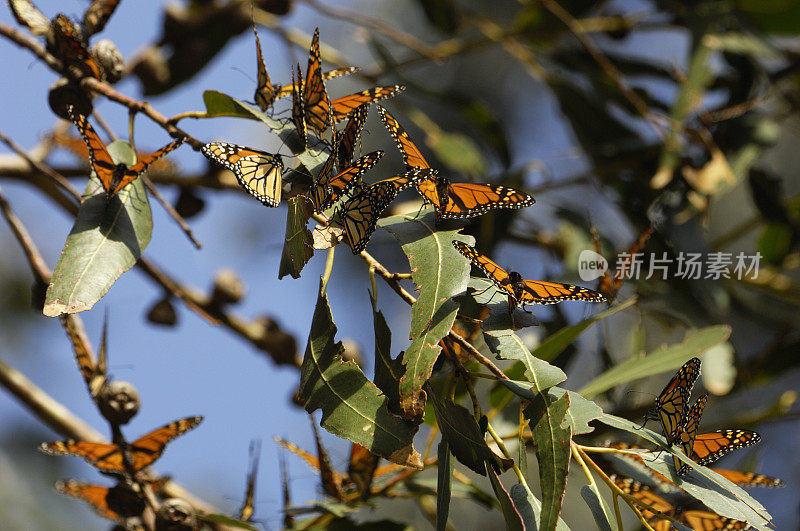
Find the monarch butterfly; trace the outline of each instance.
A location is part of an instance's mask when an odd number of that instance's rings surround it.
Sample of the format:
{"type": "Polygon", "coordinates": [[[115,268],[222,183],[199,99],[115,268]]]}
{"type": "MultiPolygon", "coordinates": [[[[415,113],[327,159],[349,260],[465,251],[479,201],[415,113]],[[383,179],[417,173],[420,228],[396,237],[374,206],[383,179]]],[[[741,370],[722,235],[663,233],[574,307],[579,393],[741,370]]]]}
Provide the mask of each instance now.
{"type": "MultiPolygon", "coordinates": [[[[676,373],[664,388],[656,399],[654,409],[661,423],[665,437],[670,444],[674,443],[677,438],[677,432],[682,421],[685,409],[695,382],[700,375],[701,360],[695,357],[686,362],[676,373]]],[[[647,414],[646,419],[652,418],[651,414],[647,414]]]]}
{"type": "Polygon", "coordinates": [[[82,483],[72,480],[64,482],[56,482],[55,487],[56,491],[63,495],[66,495],[81,499],[88,503],[95,512],[102,517],[115,521],[121,521],[122,517],[116,512],[109,508],[106,498],[110,489],[105,486],[82,483]]]}
{"type": "Polygon", "coordinates": [[[756,486],[773,487],[785,487],[786,483],[782,480],[778,478],[757,474],[750,472],[743,472],[739,471],[713,468],[713,471],[721,475],[730,481],[740,486],[748,488],[756,486]]]}
{"type": "Polygon", "coordinates": [[[375,87],[356,93],[335,99],[331,101],[331,106],[333,113],[333,120],[337,123],[345,118],[356,109],[362,105],[377,102],[394,96],[405,89],[405,85],[392,85],[375,87]]]}
{"type": "Polygon", "coordinates": [[[93,466],[104,472],[127,472],[125,453],[130,457],[130,464],[134,473],[153,463],[162,454],[167,443],[186,432],[194,428],[203,420],[203,416],[195,416],[175,421],[155,430],[131,443],[125,444],[124,448],[116,444],[68,440],[49,443],[42,443],[39,448],[43,452],[55,455],[69,455],[82,457],[93,466]]]}
{"type": "Polygon", "coordinates": [[[364,250],[371,236],[382,213],[402,189],[420,178],[420,170],[411,170],[398,178],[379,181],[367,187],[349,199],[333,214],[338,223],[344,230],[345,237],[354,254],[358,254],[364,250]]]}
{"type": "MultiPolygon", "coordinates": [[[[352,74],[359,71],[359,67],[344,67],[331,70],[322,74],[322,79],[325,81],[339,77],[352,74]]],[[[284,97],[291,96],[292,90],[297,88],[293,84],[281,86],[280,89],[276,89],[276,95],[275,99],[279,99],[284,97]]],[[[302,91],[302,82],[297,90],[302,91]]]]}
{"type": "Polygon", "coordinates": [[[510,313],[520,304],[550,304],[566,300],[579,300],[593,302],[598,302],[606,300],[601,294],[583,287],[558,283],[522,279],[521,275],[515,271],[507,272],[487,257],[480,254],[472,247],[460,241],[452,241],[453,246],[476,266],[501,290],[507,294],[510,313]]]}
{"type": "Polygon", "coordinates": [[[328,189],[324,198],[318,197],[316,201],[315,208],[315,212],[321,212],[342,197],[346,192],[360,181],[360,176],[370,169],[380,160],[384,152],[379,150],[368,154],[360,158],[334,176],[326,179],[326,183],[321,181],[316,184],[315,191],[319,190],[328,189]]]}
{"type": "MultiPolygon", "coordinates": [[[[647,504],[659,512],[669,516],[674,516],[676,511],[675,506],[664,498],[655,493],[646,485],[640,483],[632,479],[611,475],[609,477],[622,492],[634,497],[642,502],[647,504]]],[[[643,517],[650,523],[654,523],[653,527],[658,531],[665,531],[670,529],[670,524],[668,520],[658,518],[658,515],[649,509],[640,508],[643,517]]]]}
{"type": "Polygon", "coordinates": [[[300,141],[300,149],[304,151],[307,141],[307,136],[305,116],[305,109],[302,97],[302,92],[303,80],[299,65],[297,67],[297,77],[296,81],[293,73],[292,94],[292,108],[291,117],[292,121],[295,126],[298,137],[300,141]]]}
{"type": "Polygon", "coordinates": [[[107,381],[106,365],[107,361],[107,316],[104,322],[97,362],[93,359],[93,354],[85,348],[89,343],[80,320],[69,314],[62,314],[60,320],[72,343],[76,361],[92,397],[97,397],[100,391],[107,381]]]}
{"type": "Polygon", "coordinates": [[[201,152],[211,161],[226,168],[234,173],[240,185],[250,194],[269,207],[277,207],[280,203],[282,183],[281,175],[283,170],[283,164],[280,155],[268,153],[237,145],[224,143],[209,143],[202,147],[201,152]]]}
{"type": "Polygon", "coordinates": [[[365,447],[357,443],[352,442],[348,468],[348,475],[350,479],[357,487],[358,490],[363,500],[369,495],[371,486],[380,458],[365,447]]]}
{"type": "MultiPolygon", "coordinates": [[[[452,183],[447,179],[437,174],[434,178],[419,182],[415,187],[425,200],[433,204],[437,221],[441,219],[457,219],[474,217],[495,209],[518,209],[535,204],[534,198],[529,195],[501,185],[465,183],[452,183]]],[[[403,128],[382,106],[377,106],[381,118],[402,153],[404,162],[408,168],[430,168],[429,164],[403,128]]]]}
{"type": "MultiPolygon", "coordinates": [[[[613,276],[606,270],[600,278],[598,286],[598,291],[604,294],[610,303],[614,300],[631,266],[631,263],[635,255],[641,250],[655,228],[651,225],[634,243],[625,255],[625,258],[620,262],[613,276]]],[[[600,254],[599,242],[596,231],[592,229],[595,236],[595,248],[597,253],[600,254]]]]}
{"type": "Polygon", "coordinates": [[[93,0],[85,12],[83,18],[83,25],[90,36],[103,30],[106,24],[114,12],[121,0],[93,0]]]}
{"type": "Polygon", "coordinates": [[[115,164],[103,143],[84,115],[76,114],[71,104],[68,108],[69,116],[80,132],[89,150],[90,163],[107,194],[109,198],[136,179],[152,163],[178,147],[182,144],[183,139],[176,140],[138,161],[135,165],[128,167],[124,164],[115,164]]]}
{"type": "MultiPolygon", "coordinates": [[[[55,482],[55,490],[61,494],[81,499],[88,503],[95,512],[101,516],[114,521],[120,521],[124,518],[140,516],[145,507],[144,501],[140,493],[135,490],[132,486],[121,482],[112,487],[82,483],[73,480],[55,482]]],[[[169,481],[169,477],[165,476],[148,482],[154,493],[159,493],[169,481]]]]}
{"type": "Polygon", "coordinates": [[[368,114],[368,105],[364,104],[353,111],[348,122],[342,132],[339,140],[338,147],[337,163],[340,170],[348,166],[352,160],[353,155],[368,114]]]}
{"type": "Polygon", "coordinates": [[[239,511],[239,519],[246,522],[250,521],[254,513],[254,504],[255,486],[261,450],[261,440],[251,441],[249,450],[250,456],[250,462],[246,489],[245,500],[239,511]]]}
{"type": "Polygon", "coordinates": [[[731,451],[759,443],[761,439],[760,435],[754,431],[739,429],[726,429],[697,435],[694,445],[692,454],[690,457],[700,465],[707,466],[713,463],[731,451]]]}
{"type": "Polygon", "coordinates": [[[282,88],[278,85],[273,85],[270,80],[264,61],[261,46],[255,23],[253,27],[256,42],[257,60],[257,86],[255,90],[254,97],[255,102],[262,111],[266,111],[273,103],[276,98],[277,92],[282,88]]]}
{"type": "Polygon", "coordinates": [[[312,39],[305,82],[303,86],[303,100],[305,108],[305,121],[308,128],[319,134],[326,130],[331,121],[331,105],[325,89],[322,75],[319,45],[319,29],[317,28],[312,39]]]}
{"type": "Polygon", "coordinates": [[[48,33],[50,26],[50,20],[29,0],[9,0],[8,5],[18,23],[29,28],[34,35],[42,36],[48,33]]]}
{"type": "Polygon", "coordinates": [[[730,531],[747,529],[751,526],[745,522],[722,516],[709,511],[699,510],[692,510],[684,512],[680,516],[680,520],[693,530],[700,531],[706,531],[719,530],[730,531]]]}
{"type": "Polygon", "coordinates": [[[71,65],[77,67],[84,75],[102,79],[100,68],[89,52],[86,36],[82,29],[65,15],[59,13],[50,23],[50,29],[47,40],[47,50],[65,63],[65,67],[71,65]]]}
{"type": "MultiPolygon", "coordinates": [[[[674,443],[677,444],[686,456],[691,456],[694,448],[694,445],[701,416],[708,398],[708,394],[703,394],[694,403],[684,417],[676,432],[676,437],[674,443]]],[[[677,456],[673,456],[674,464],[678,475],[681,476],[688,472],[690,466],[682,462],[677,456]]]]}

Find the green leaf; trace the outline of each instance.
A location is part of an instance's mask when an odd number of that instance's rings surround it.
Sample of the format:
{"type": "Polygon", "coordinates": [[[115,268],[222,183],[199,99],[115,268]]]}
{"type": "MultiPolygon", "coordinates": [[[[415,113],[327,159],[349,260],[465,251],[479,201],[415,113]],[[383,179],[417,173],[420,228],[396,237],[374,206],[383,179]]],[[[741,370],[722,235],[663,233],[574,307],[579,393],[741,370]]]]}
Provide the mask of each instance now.
{"type": "Polygon", "coordinates": [[[565,491],[567,476],[569,471],[571,430],[569,426],[562,427],[570,403],[568,394],[551,403],[546,395],[539,395],[525,410],[525,415],[530,421],[533,443],[539,465],[539,472],[542,495],[542,507],[539,529],[546,531],[556,529],[565,491]]]}
{"type": "Polygon", "coordinates": [[[373,310],[375,337],[375,372],[374,383],[388,399],[388,406],[390,411],[396,414],[401,414],[400,404],[399,385],[404,369],[401,356],[392,360],[391,353],[391,332],[381,311],[373,310]]]}
{"type": "Polygon", "coordinates": [[[429,384],[426,389],[434,407],[439,427],[443,436],[447,439],[450,450],[458,461],[480,475],[485,475],[485,462],[494,468],[505,470],[511,466],[510,460],[502,459],[494,454],[488,446],[481,430],[472,414],[465,408],[445,398],[440,401],[429,384]]]}
{"type": "Polygon", "coordinates": [[[626,419],[604,413],[598,420],[612,427],[627,431],[645,439],[659,447],[667,449],[671,455],[663,455],[656,459],[644,459],[644,463],[650,468],[664,475],[689,494],[706,504],[711,510],[727,517],[743,520],[758,528],[765,528],[766,522],[772,519],[763,506],[742,489],[708,468],[699,465],[687,457],[674,446],[668,446],[664,437],[646,428],[642,428],[626,419]],[[683,462],[688,464],[693,468],[680,479],[675,473],[672,456],[676,456],[683,462]]]}
{"type": "Polygon", "coordinates": [[[288,207],[285,240],[279,270],[279,280],[289,273],[294,279],[299,278],[304,265],[313,257],[313,241],[311,233],[306,226],[308,220],[311,214],[311,207],[304,196],[299,195],[290,198],[287,202],[288,207]]]}
{"type": "Polygon", "coordinates": [[[258,119],[245,108],[241,106],[231,97],[215,90],[207,90],[203,92],[203,100],[206,107],[206,114],[210,117],[235,117],[247,119],[258,119]]]}
{"type": "Polygon", "coordinates": [[[731,329],[726,325],[717,325],[687,332],[682,343],[662,347],[642,358],[633,358],[625,361],[603,373],[578,392],[589,399],[619,384],[634,381],[645,377],[670,371],[678,368],[691,358],[697,356],[706,350],[727,340],[730,335],[731,329]]]}
{"type": "Polygon", "coordinates": [[[539,371],[538,392],[537,387],[533,387],[530,382],[510,380],[498,380],[497,383],[505,387],[515,394],[526,400],[531,401],[537,399],[540,395],[539,391],[543,391],[560,383],[566,379],[566,377],[561,369],[548,365],[549,369],[546,371],[539,371]]]}
{"type": "Polygon", "coordinates": [[[610,520],[614,517],[606,509],[602,497],[596,489],[596,486],[584,485],[581,489],[580,494],[592,512],[595,521],[600,531],[610,531],[617,528],[616,522],[610,520]]]}
{"type": "Polygon", "coordinates": [[[566,376],[562,370],[534,356],[517,335],[512,330],[499,330],[494,332],[484,332],[484,339],[489,349],[501,359],[521,361],[525,368],[524,376],[533,383],[536,390],[542,391],[565,380],[566,376]]]}
{"type": "Polygon", "coordinates": [[[222,524],[227,526],[254,531],[258,531],[258,528],[249,523],[221,514],[202,514],[198,513],[197,515],[198,519],[212,523],[222,524]]]}
{"type": "Polygon", "coordinates": [[[779,264],[787,255],[791,251],[791,247],[793,234],[791,227],[783,224],[771,223],[766,225],[758,241],[758,250],[767,264],[779,264]]]}
{"type": "Polygon", "coordinates": [[[333,343],[337,328],[333,321],[326,294],[322,292],[322,283],[313,318],[307,347],[302,365],[299,398],[308,413],[322,409],[321,425],[333,434],[364,446],[373,453],[401,465],[421,469],[423,464],[420,455],[413,449],[412,442],[417,427],[394,416],[388,411],[388,400],[373,383],[369,381],[355,362],[342,360],[343,347],[340,342],[333,343]]]}
{"type": "Polygon", "coordinates": [[[598,418],[604,414],[602,408],[592,401],[588,400],[576,392],[572,391],[568,391],[559,387],[554,387],[549,390],[549,395],[555,399],[559,399],[563,396],[565,392],[568,393],[570,406],[566,414],[564,423],[569,425],[573,435],[585,434],[594,431],[594,428],[587,423],[598,418]]]}
{"type": "MultiPolygon", "coordinates": [[[[533,494],[525,484],[514,484],[510,490],[510,496],[527,529],[535,530],[539,530],[539,521],[541,509],[541,503],[533,494]]],[[[559,516],[556,526],[556,531],[569,531],[567,524],[559,516]]]]}
{"type": "Polygon", "coordinates": [[[447,440],[443,437],[438,446],[438,466],[437,470],[438,474],[437,489],[437,506],[436,525],[437,531],[444,531],[447,527],[450,504],[453,468],[453,464],[447,440]]]}
{"type": "Polygon", "coordinates": [[[790,0],[738,0],[738,8],[750,16],[757,24],[760,28],[769,33],[792,35],[796,35],[800,29],[800,6],[796,1],[790,0]]]}
{"type": "MultiPolygon", "coordinates": [[[[105,295],[118,278],[135,264],[150,241],[153,227],[149,202],[142,179],[137,179],[109,199],[94,171],[87,184],[76,220],[68,237],[52,276],[51,283],[47,290],[43,314],[50,317],[88,310],[105,295]]],[[[135,164],[136,156],[130,145],[122,141],[116,141],[106,147],[115,163],[135,164]]]]}
{"type": "Polygon", "coordinates": [[[412,308],[412,317],[410,337],[413,341],[404,354],[403,360],[406,370],[400,381],[401,408],[408,419],[423,415],[425,406],[421,389],[430,376],[434,364],[441,350],[439,342],[452,328],[459,306],[454,297],[466,289],[469,267],[468,262],[454,249],[451,240],[471,241],[471,237],[458,234],[457,230],[440,230],[435,227],[433,213],[430,209],[416,217],[409,215],[393,216],[380,221],[379,225],[389,231],[399,241],[411,267],[413,281],[419,291],[419,296],[412,308]]]}
{"type": "Polygon", "coordinates": [[[634,297],[614,306],[578,324],[563,328],[550,336],[537,347],[533,352],[533,356],[546,361],[552,361],[583,333],[595,323],[633,305],[636,301],[635,297],[634,297]]]}
{"type": "Polygon", "coordinates": [[[516,507],[509,493],[502,484],[496,472],[490,466],[486,466],[486,471],[488,474],[492,487],[500,504],[501,510],[505,520],[507,530],[515,530],[524,531],[526,528],[521,516],[516,507]]]}

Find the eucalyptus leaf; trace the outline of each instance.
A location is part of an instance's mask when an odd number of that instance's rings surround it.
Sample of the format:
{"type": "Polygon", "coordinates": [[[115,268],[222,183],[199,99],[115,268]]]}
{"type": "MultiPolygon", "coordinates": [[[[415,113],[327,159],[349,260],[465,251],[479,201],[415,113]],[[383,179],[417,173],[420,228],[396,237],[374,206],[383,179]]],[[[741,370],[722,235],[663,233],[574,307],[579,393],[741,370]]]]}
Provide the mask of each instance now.
{"type": "Polygon", "coordinates": [[[592,513],[599,531],[612,531],[612,529],[617,529],[616,522],[612,520],[613,516],[606,508],[601,495],[591,485],[584,485],[581,489],[580,493],[592,513]]]}
{"type": "Polygon", "coordinates": [[[521,531],[525,531],[526,528],[521,516],[514,503],[509,493],[502,484],[496,472],[491,467],[487,465],[486,470],[496,497],[499,502],[502,514],[505,520],[507,530],[521,531]]]}
{"type": "Polygon", "coordinates": [[[444,531],[447,527],[450,504],[453,469],[453,464],[447,440],[443,437],[438,446],[438,461],[437,501],[436,525],[437,531],[444,531]]]}
{"type": "Polygon", "coordinates": [[[304,265],[313,257],[313,241],[311,233],[306,226],[308,220],[311,214],[310,204],[304,196],[298,195],[287,200],[288,210],[284,245],[280,262],[278,278],[282,278],[288,274],[295,278],[299,278],[304,265]]]}

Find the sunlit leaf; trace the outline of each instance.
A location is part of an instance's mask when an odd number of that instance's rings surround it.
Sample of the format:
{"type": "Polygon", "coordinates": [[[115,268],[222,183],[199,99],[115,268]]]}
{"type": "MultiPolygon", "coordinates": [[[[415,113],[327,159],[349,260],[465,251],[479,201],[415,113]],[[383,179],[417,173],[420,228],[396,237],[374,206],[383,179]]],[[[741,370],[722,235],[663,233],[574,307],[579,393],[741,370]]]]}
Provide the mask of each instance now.
{"type": "MultiPolygon", "coordinates": [[[[51,317],[66,313],[76,313],[90,309],[105,295],[118,278],[135,264],[150,241],[153,226],[149,201],[142,179],[136,179],[109,199],[99,180],[93,173],[86,187],[78,214],[55,268],[47,291],[43,313],[51,317]]],[[[135,164],[136,156],[130,145],[122,141],[117,141],[106,147],[115,163],[135,164]]]]}
{"type": "Polygon", "coordinates": [[[603,415],[602,408],[595,403],[585,398],[576,392],[572,391],[568,391],[559,387],[551,387],[549,391],[550,396],[556,399],[560,399],[566,391],[569,395],[569,401],[570,405],[565,416],[564,422],[569,425],[572,431],[572,435],[576,435],[590,433],[595,429],[587,424],[603,415]]]}

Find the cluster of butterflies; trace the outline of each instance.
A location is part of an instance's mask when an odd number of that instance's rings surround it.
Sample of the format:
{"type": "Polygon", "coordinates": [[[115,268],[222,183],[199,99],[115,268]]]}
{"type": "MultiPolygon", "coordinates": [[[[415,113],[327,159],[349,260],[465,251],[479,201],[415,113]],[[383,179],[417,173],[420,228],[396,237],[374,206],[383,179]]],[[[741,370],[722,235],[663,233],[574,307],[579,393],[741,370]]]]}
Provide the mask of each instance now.
{"type": "Polygon", "coordinates": [[[97,59],[88,47],[88,38],[103,29],[121,0],[93,0],[84,14],[80,24],[74,22],[62,13],[50,20],[29,0],[9,0],[8,4],[16,20],[30,30],[34,35],[45,36],[47,41],[47,50],[67,66],[74,66],[84,75],[103,80],[107,74],[106,70],[102,65],[103,61],[97,59]]]}
{"type": "MultiPolygon", "coordinates": [[[[704,394],[689,407],[689,401],[694,384],[700,373],[701,362],[699,358],[692,358],[681,367],[658,396],[655,403],[655,412],[670,445],[677,445],[685,455],[700,465],[709,466],[732,451],[758,443],[761,439],[760,435],[753,431],[741,429],[725,429],[704,433],[698,433],[700,420],[708,395],[704,394]]],[[[675,518],[693,530],[728,529],[748,529],[748,523],[721,516],[704,509],[684,510],[685,506],[692,504],[693,499],[681,494],[674,503],[657,493],[654,488],[629,478],[614,476],[613,480],[622,491],[641,500],[660,512],[675,518]]],[[[734,483],[744,487],[764,486],[769,487],[781,487],[786,484],[779,479],[759,474],[723,469],[711,469],[734,483]]],[[[657,485],[673,492],[679,492],[678,486],[663,475],[648,469],[649,474],[657,485]]],[[[670,521],[658,518],[654,512],[645,510],[642,515],[651,522],[657,531],[670,530],[670,521]]],[[[690,467],[674,456],[674,465],[678,476],[685,475],[690,467]]],[[[609,447],[622,450],[639,449],[640,447],[624,443],[611,443],[609,447]]],[[[644,463],[643,453],[636,455],[626,453],[625,458],[644,463]]]]}
{"type": "MultiPolygon", "coordinates": [[[[382,158],[383,151],[375,151],[353,161],[353,156],[371,104],[393,96],[405,88],[399,85],[375,87],[330,101],[325,88],[325,80],[354,72],[354,67],[323,73],[319,53],[319,32],[315,31],[311,45],[305,79],[298,65],[288,88],[272,84],[265,68],[256,32],[258,84],[255,94],[256,105],[266,112],[278,98],[292,95],[292,122],[297,130],[301,146],[306,147],[308,132],[321,135],[330,129],[329,156],[313,181],[307,196],[318,214],[347,197],[333,213],[332,223],[343,229],[344,237],[354,253],[363,251],[382,213],[401,191],[413,186],[426,202],[434,206],[437,224],[440,220],[472,218],[494,209],[518,209],[534,204],[534,199],[527,194],[500,185],[463,183],[451,183],[431,167],[399,122],[383,108],[378,106],[380,117],[402,153],[406,171],[402,174],[367,185],[360,178],[382,158]],[[348,122],[340,132],[335,125],[347,118],[348,122]]],[[[266,206],[274,207],[280,204],[283,167],[281,156],[229,143],[210,143],[203,146],[202,153],[212,161],[232,171],[243,188],[266,206]]]]}
{"type": "MultiPolygon", "coordinates": [[[[169,478],[151,480],[146,474],[139,474],[160,457],[168,443],[199,425],[204,417],[192,416],[171,422],[131,442],[121,439],[111,443],[69,440],[42,443],[39,448],[42,452],[53,455],[65,455],[81,457],[101,473],[116,479],[118,484],[110,487],[71,480],[57,483],[56,488],[60,493],[83,499],[91,505],[99,515],[120,522],[139,517],[144,509],[144,498],[139,485],[147,483],[157,495],[169,478]]],[[[108,384],[106,373],[106,331],[105,326],[97,362],[84,347],[81,332],[68,317],[62,320],[74,347],[76,361],[92,397],[97,402],[104,386],[108,384]]]]}

